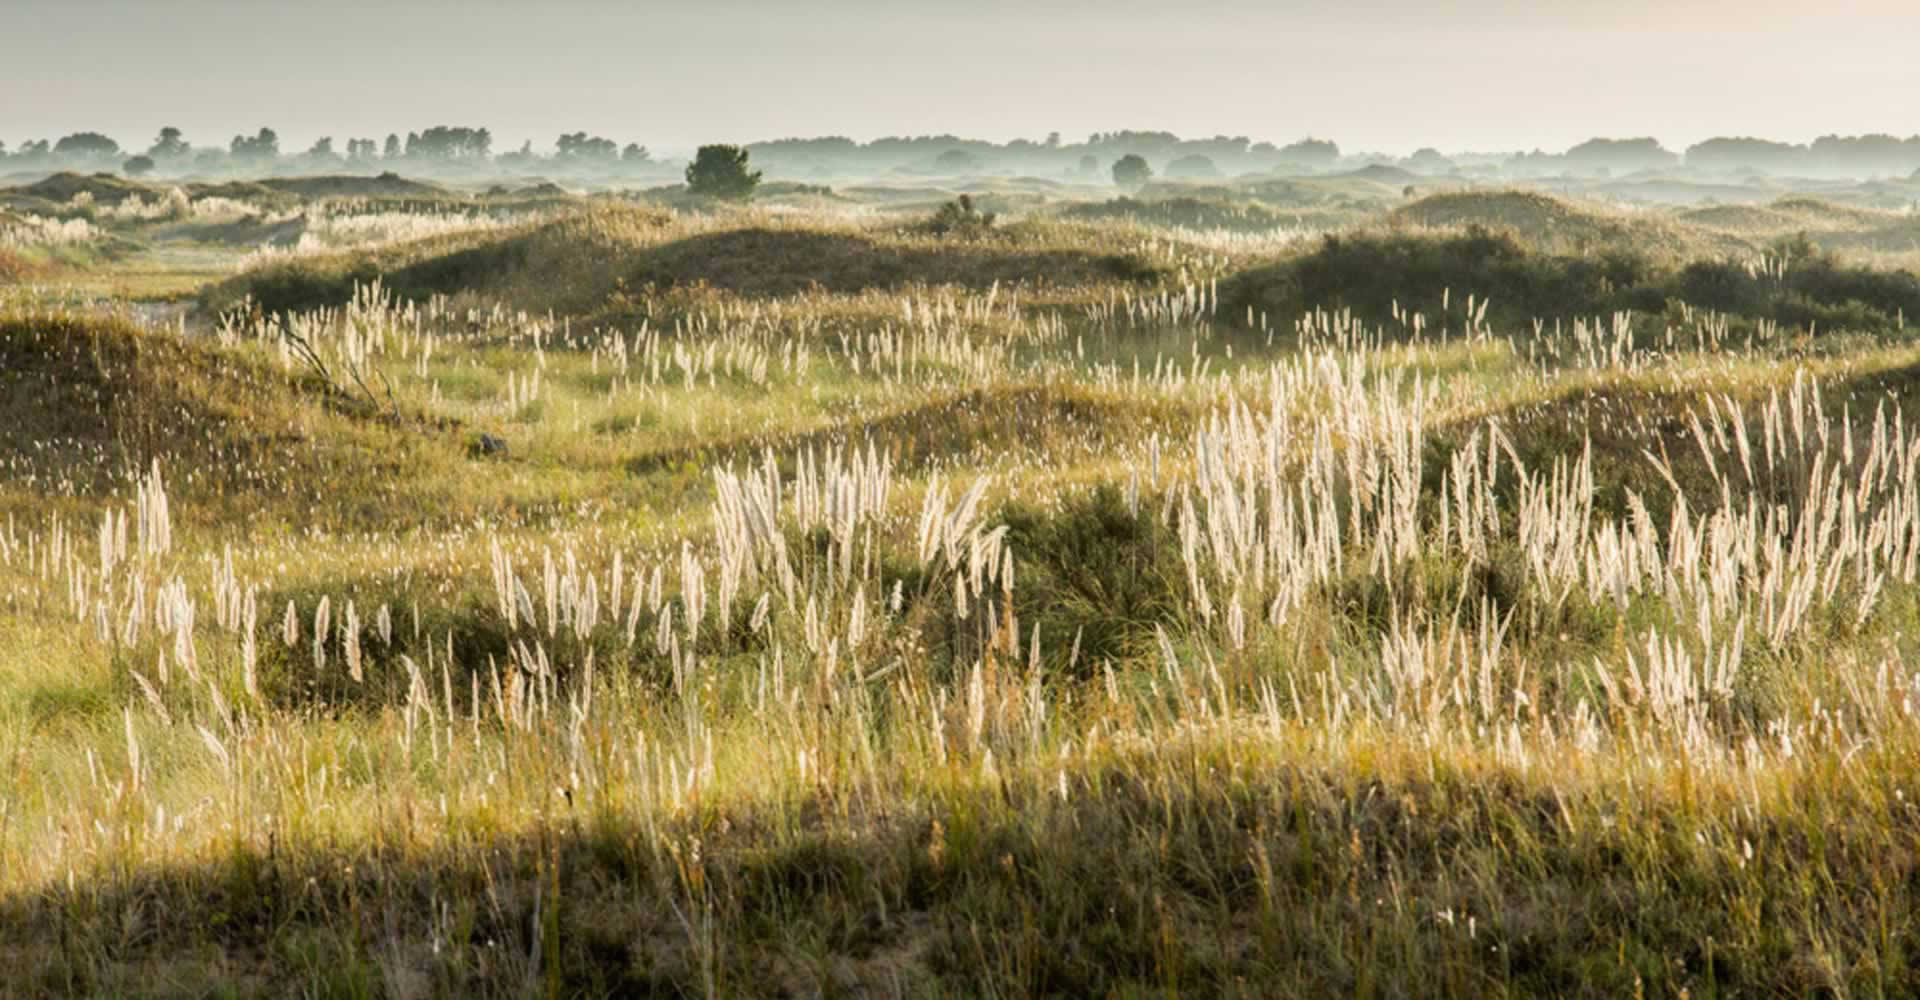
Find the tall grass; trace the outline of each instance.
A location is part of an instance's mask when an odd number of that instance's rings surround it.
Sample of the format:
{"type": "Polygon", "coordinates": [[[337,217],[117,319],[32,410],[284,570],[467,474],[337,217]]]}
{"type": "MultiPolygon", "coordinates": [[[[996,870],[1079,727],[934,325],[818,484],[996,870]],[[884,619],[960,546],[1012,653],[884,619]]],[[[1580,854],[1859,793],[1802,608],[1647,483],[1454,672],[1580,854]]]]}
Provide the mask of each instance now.
{"type": "MultiPolygon", "coordinates": [[[[1158,283],[876,289],[765,298],[710,290],[633,296],[617,324],[365,285],[325,310],[233,310],[206,343],[105,323],[89,335],[171,347],[170,363],[273,373],[284,426],[412,445],[415,465],[347,452],[297,504],[260,489],[242,517],[190,460],[137,453],[116,478],[0,523],[0,745],[14,762],[0,806],[0,937],[32,991],[129,992],[249,976],[266,991],[774,993],[876,987],[927,992],[1755,993],[1901,994],[1914,984],[1916,674],[1907,622],[1920,602],[1920,438],[1902,408],[1919,356],[1892,327],[1813,349],[1804,329],[1730,330],[1723,316],[1681,305],[1655,321],[1558,316],[1506,328],[1480,288],[1411,289],[1382,317],[1318,308],[1281,331],[1223,314],[1219,256],[1163,242],[1158,283]],[[1575,427],[1571,401],[1619,396],[1639,408],[1575,427]],[[457,517],[407,505],[410,489],[460,498],[457,517]],[[468,452],[481,430],[508,440],[506,455],[468,452]]],[[[256,433],[230,414],[203,435],[256,433]]],[[[760,220],[672,222],[704,233],[760,220]]],[[[585,226],[653,227],[611,215],[585,226]]]]}

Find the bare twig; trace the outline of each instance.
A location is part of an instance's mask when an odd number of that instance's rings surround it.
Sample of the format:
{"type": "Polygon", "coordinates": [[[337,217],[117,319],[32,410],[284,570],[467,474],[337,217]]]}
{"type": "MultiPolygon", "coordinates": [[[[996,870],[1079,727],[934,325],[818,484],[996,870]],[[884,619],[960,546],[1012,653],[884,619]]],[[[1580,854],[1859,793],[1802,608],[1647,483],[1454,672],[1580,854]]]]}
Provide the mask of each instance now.
{"type": "Polygon", "coordinates": [[[307,363],[331,386],[335,384],[332,374],[310,342],[303,336],[286,326],[281,326],[282,335],[296,350],[307,363]]]}
{"type": "Polygon", "coordinates": [[[352,375],[355,382],[368,399],[373,408],[377,411],[380,407],[378,398],[373,393],[360,373],[359,366],[350,362],[347,371],[352,375]]]}
{"type": "Polygon", "coordinates": [[[393,420],[397,423],[400,419],[397,401],[390,378],[382,371],[376,368],[375,373],[382,382],[389,404],[393,420]]]}

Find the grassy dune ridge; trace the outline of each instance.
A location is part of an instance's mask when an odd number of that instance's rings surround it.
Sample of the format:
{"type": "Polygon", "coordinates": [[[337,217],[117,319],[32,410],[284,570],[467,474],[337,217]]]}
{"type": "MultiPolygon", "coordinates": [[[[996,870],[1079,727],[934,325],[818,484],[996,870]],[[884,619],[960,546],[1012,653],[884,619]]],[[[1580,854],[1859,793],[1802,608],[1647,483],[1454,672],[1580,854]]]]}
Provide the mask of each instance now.
{"type": "Polygon", "coordinates": [[[185,331],[24,287],[0,292],[1,417],[0,470],[0,961],[27,995],[828,995],[1905,995],[1920,987],[1919,649],[1920,433],[1911,414],[1920,358],[1901,311],[1916,279],[1791,244],[1782,255],[1608,257],[1454,219],[1385,225],[1285,246],[1195,234],[1184,205],[1164,225],[1030,218],[967,237],[936,237],[901,217],[609,204],[274,257],[196,293],[211,312],[185,331]]]}

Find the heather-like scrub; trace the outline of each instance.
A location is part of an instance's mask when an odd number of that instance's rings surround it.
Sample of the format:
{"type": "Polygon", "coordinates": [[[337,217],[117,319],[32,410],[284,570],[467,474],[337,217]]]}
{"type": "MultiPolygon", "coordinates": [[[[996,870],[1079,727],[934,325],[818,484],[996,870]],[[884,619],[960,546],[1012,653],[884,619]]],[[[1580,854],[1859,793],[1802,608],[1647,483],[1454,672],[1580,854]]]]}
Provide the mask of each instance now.
{"type": "MultiPolygon", "coordinates": [[[[1480,307],[1465,317],[1469,324],[1487,322],[1487,306],[1497,326],[1519,329],[1539,318],[1603,317],[1626,312],[1655,316],[1692,308],[1711,310],[1743,326],[1772,323],[1813,333],[1903,328],[1908,315],[1920,309],[1920,281],[1910,273],[1845,263],[1801,238],[1750,255],[1669,263],[1630,249],[1559,255],[1535,249],[1506,233],[1475,226],[1459,232],[1329,234],[1310,252],[1233,275],[1222,292],[1226,313],[1263,326],[1284,324],[1313,309],[1350,310],[1369,325],[1400,324],[1414,316],[1412,303],[1475,296],[1480,307]]],[[[1448,324],[1449,316],[1422,316],[1422,323],[1448,324]]]]}

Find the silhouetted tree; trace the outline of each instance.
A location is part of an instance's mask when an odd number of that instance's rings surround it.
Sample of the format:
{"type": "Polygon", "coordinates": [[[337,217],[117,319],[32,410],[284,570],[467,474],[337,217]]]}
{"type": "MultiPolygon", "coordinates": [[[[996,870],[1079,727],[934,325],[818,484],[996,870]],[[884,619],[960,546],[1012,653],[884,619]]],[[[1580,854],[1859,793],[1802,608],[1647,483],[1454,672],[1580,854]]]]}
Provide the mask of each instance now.
{"type": "Polygon", "coordinates": [[[1331,141],[1308,138],[1282,147],[1278,151],[1279,158],[1286,162],[1309,166],[1320,167],[1330,166],[1340,157],[1339,147],[1331,141]]]}
{"type": "Polygon", "coordinates": [[[593,137],[583,131],[559,136],[556,143],[558,157],[563,160],[574,161],[612,161],[617,159],[620,151],[618,145],[611,140],[600,137],[593,137]]]}
{"type": "Polygon", "coordinates": [[[1713,137],[1689,147],[1684,152],[1685,163],[1691,168],[1728,170],[1743,168],[1767,170],[1789,169],[1805,165],[1809,153],[1806,146],[1747,137],[1713,137]]]}
{"type": "Polygon", "coordinates": [[[1153,172],[1146,160],[1138,154],[1128,154],[1115,161],[1111,168],[1112,179],[1117,186],[1128,189],[1136,189],[1143,186],[1151,179],[1153,172]]]}
{"type": "Polygon", "coordinates": [[[163,127],[155,141],[149,148],[147,155],[156,160],[174,159],[187,155],[191,150],[190,145],[184,141],[182,131],[175,127],[163,127]]]}
{"type": "Polygon", "coordinates": [[[1413,169],[1429,172],[1445,171],[1454,169],[1455,164],[1436,149],[1429,147],[1422,147],[1408,157],[1407,166],[1413,169]]]}
{"type": "Polygon", "coordinates": [[[1826,135],[1816,138],[1809,148],[1809,156],[1815,166],[1842,170],[1857,176],[1890,173],[1906,173],[1920,163],[1920,135],[1903,140],[1889,134],[1870,134],[1857,136],[1826,135]]]}
{"type": "Polygon", "coordinates": [[[630,165],[646,164],[651,161],[650,151],[644,146],[630,143],[623,150],[621,156],[622,161],[630,165]]]}
{"type": "Polygon", "coordinates": [[[385,141],[383,151],[383,159],[393,160],[402,157],[402,146],[398,135],[390,133],[385,141]]]}
{"type": "Polygon", "coordinates": [[[127,176],[136,178],[151,172],[155,167],[155,161],[150,157],[143,155],[137,155],[127,160],[123,165],[122,169],[127,176]]]}
{"type": "Polygon", "coordinates": [[[741,147],[722,144],[700,146],[693,161],[686,169],[685,175],[689,190],[694,194],[733,200],[745,200],[750,198],[761,179],[761,172],[748,170],[748,152],[741,147]]]}
{"type": "Polygon", "coordinates": [[[950,149],[938,155],[933,163],[936,169],[952,173],[979,171],[983,165],[980,158],[967,150],[959,149],[950,149]]]}
{"type": "Polygon", "coordinates": [[[52,151],[56,156],[91,159],[104,159],[117,157],[121,151],[118,143],[105,135],[94,132],[81,132],[62,137],[54,146],[52,151]]]}
{"type": "Polygon", "coordinates": [[[230,155],[237,159],[260,161],[276,159],[279,155],[279,139],[274,129],[262,127],[255,136],[235,136],[230,143],[230,155]]]}
{"type": "Polygon", "coordinates": [[[1167,164],[1165,169],[1167,177],[1190,179],[1219,177],[1220,172],[1212,160],[1204,155],[1192,154],[1175,159],[1167,164]]]}
{"type": "Polygon", "coordinates": [[[406,156],[446,160],[457,159],[485,159],[490,153],[492,137],[489,130],[485,128],[434,126],[420,133],[409,133],[406,146],[406,156]]]}
{"type": "Polygon", "coordinates": [[[1657,140],[1647,137],[1631,139],[1594,138],[1570,148],[1565,155],[1570,165],[1598,170],[1627,171],[1667,167],[1677,164],[1679,157],[1663,148],[1657,140]]]}
{"type": "Polygon", "coordinates": [[[1181,139],[1172,133],[1163,131],[1138,131],[1126,130],[1112,133],[1094,133],[1088,139],[1087,146],[1105,151],[1138,154],[1152,153],[1159,155],[1178,146],[1181,139]]]}
{"type": "Polygon", "coordinates": [[[533,151],[530,141],[525,141],[519,150],[506,153],[498,157],[496,162],[503,166],[510,166],[531,165],[537,158],[533,151]]]}

